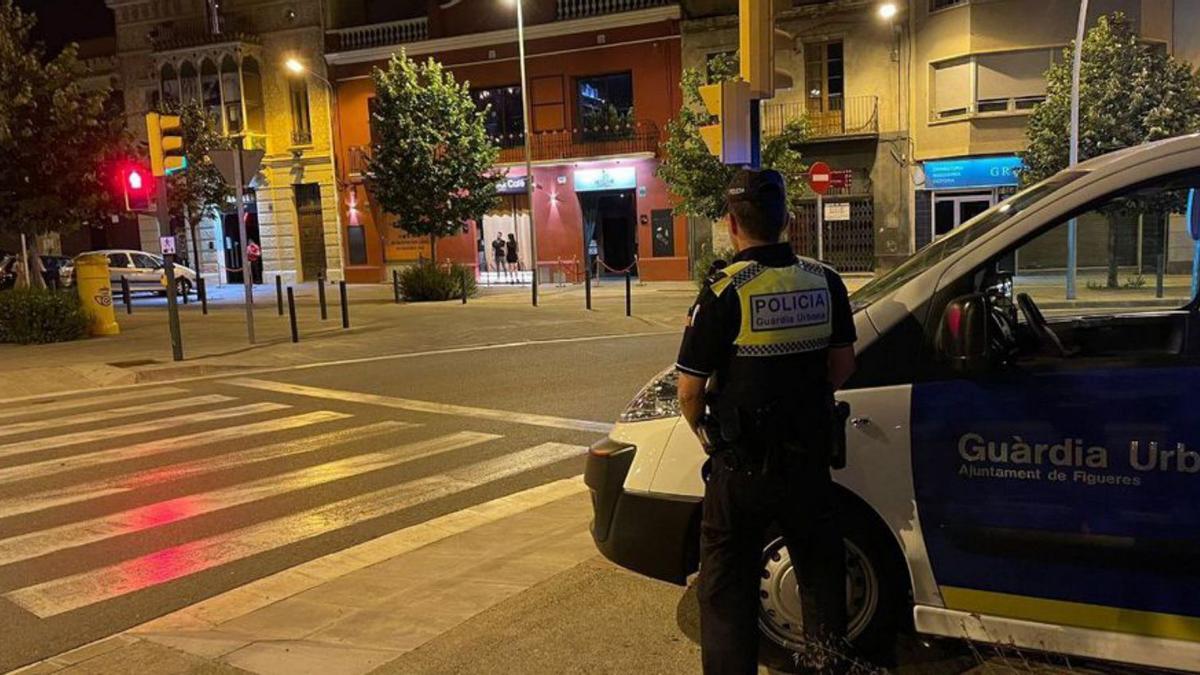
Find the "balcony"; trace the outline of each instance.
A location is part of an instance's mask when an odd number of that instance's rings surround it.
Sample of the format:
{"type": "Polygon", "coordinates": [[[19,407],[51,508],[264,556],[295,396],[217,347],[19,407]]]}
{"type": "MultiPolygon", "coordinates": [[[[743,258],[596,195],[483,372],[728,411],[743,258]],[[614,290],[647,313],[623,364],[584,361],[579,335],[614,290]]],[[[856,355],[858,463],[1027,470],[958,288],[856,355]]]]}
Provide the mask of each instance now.
{"type": "Polygon", "coordinates": [[[567,20],[646,9],[674,4],[674,0],[557,0],[557,11],[556,16],[558,20],[567,20]]]}
{"type": "Polygon", "coordinates": [[[827,139],[878,136],[879,130],[878,98],[874,96],[851,96],[830,99],[831,111],[809,111],[805,101],[781,103],[764,103],[762,109],[762,121],[763,133],[768,136],[779,135],[788,123],[796,119],[807,118],[809,123],[809,139],[827,139]]]}
{"type": "Polygon", "coordinates": [[[334,52],[354,50],[416,42],[428,39],[428,17],[417,18],[327,31],[328,38],[327,51],[334,52]]]}
{"type": "MultiPolygon", "coordinates": [[[[651,122],[638,122],[631,125],[613,128],[579,129],[534,133],[531,148],[533,162],[539,162],[577,160],[643,154],[656,155],[661,137],[659,128],[651,122]]],[[[525,161],[524,134],[514,134],[492,140],[501,148],[497,164],[518,164],[525,161]]],[[[348,150],[348,172],[350,180],[361,180],[369,175],[370,146],[350,146],[348,150]]]]}

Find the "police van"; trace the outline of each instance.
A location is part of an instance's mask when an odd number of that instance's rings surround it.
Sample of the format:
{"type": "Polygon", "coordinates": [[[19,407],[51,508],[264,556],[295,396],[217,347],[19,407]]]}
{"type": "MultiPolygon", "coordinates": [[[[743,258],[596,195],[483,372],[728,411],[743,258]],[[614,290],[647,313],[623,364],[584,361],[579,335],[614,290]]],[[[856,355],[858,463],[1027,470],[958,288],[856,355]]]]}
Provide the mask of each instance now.
{"type": "MultiPolygon", "coordinates": [[[[1087,161],[1017,193],[922,250],[853,294],[859,370],[837,396],[851,407],[846,468],[835,472],[847,546],[849,637],[868,649],[887,643],[906,625],[924,633],[1143,665],[1200,671],[1200,318],[1192,280],[1200,228],[1200,203],[1191,203],[1200,182],[1200,136],[1185,136],[1123,150],[1087,161]]],[[[593,537],[602,554],[632,571],[681,584],[697,569],[703,450],[678,411],[675,370],[668,368],[638,392],[607,438],[591,447],[586,472],[594,506],[593,537]]],[[[789,649],[801,641],[799,598],[788,553],[777,534],[763,541],[760,628],[768,643],[789,649]]]]}

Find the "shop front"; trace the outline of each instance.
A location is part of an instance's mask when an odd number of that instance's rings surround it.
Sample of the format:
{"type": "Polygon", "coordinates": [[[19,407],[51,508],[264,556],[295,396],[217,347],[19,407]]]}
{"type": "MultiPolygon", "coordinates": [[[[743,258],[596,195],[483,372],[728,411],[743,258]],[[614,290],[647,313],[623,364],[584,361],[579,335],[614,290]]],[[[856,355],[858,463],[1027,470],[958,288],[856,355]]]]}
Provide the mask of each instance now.
{"type": "Polygon", "coordinates": [[[951,231],[1015,192],[1022,164],[1018,156],[1011,155],[931,160],[923,162],[924,186],[916,191],[916,245],[918,249],[951,231]]]}

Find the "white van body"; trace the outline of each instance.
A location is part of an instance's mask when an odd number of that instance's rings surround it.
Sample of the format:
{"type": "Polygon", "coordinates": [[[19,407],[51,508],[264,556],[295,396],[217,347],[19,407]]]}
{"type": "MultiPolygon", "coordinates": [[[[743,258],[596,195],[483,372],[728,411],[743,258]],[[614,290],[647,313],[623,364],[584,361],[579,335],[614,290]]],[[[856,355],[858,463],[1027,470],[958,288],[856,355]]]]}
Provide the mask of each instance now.
{"type": "MultiPolygon", "coordinates": [[[[1044,323],[1059,338],[1080,343],[1062,354],[982,371],[926,368],[949,301],[980,289],[999,257],[1115,195],[1129,195],[1131,188],[1163,181],[1182,185],[1200,175],[1200,138],[1193,134],[1100,156],[1024,191],[975,219],[869,286],[869,304],[855,312],[859,373],[837,397],[851,406],[847,467],[834,473],[858,532],[846,532],[853,554],[876,558],[862,565],[878,587],[890,568],[903,589],[876,588],[852,600],[851,636],[873,628],[890,592],[919,632],[1128,663],[1200,672],[1200,453],[1200,424],[1200,412],[1188,416],[1186,407],[1200,403],[1200,323],[1195,300],[1163,310],[1089,317],[1086,302],[1044,323]]],[[[586,477],[595,505],[594,538],[605,556],[635,571],[681,584],[695,570],[704,455],[693,433],[671,407],[672,377],[667,370],[641,393],[607,438],[592,448],[586,477]]],[[[786,597],[791,564],[778,561],[778,542],[765,544],[763,628],[765,635],[786,648],[795,633],[798,597],[786,597]]]]}

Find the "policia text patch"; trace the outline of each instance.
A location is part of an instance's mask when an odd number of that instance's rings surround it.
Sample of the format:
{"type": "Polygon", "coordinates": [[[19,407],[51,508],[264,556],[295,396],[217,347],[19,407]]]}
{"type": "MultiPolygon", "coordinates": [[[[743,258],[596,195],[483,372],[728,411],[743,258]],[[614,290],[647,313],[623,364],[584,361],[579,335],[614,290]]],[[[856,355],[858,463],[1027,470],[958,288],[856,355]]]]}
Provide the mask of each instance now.
{"type": "Polygon", "coordinates": [[[753,331],[765,331],[787,329],[827,323],[830,319],[829,303],[830,299],[828,289],[821,289],[754,295],[750,297],[751,327],[753,331]]]}

